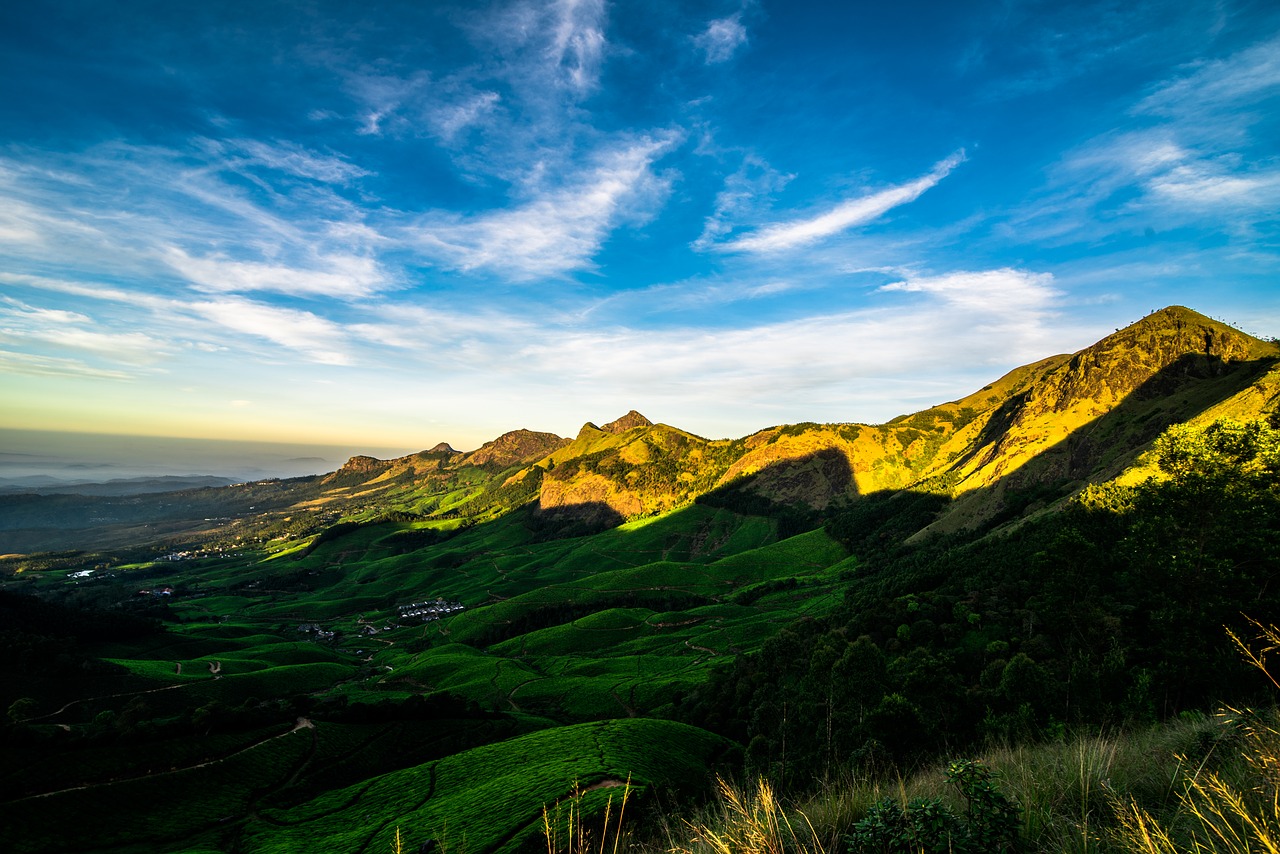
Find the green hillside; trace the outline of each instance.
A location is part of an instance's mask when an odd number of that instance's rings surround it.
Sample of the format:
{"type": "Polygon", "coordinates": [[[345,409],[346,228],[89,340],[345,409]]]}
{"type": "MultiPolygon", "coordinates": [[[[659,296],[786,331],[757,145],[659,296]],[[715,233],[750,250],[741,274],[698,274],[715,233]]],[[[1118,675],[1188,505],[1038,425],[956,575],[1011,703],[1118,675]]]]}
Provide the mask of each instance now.
{"type": "Polygon", "coordinates": [[[393,461],[358,456],[329,476],[128,498],[40,495],[1,506],[0,621],[0,708],[6,710],[0,778],[0,839],[13,851],[301,850],[322,837],[329,851],[385,851],[398,828],[415,847],[429,840],[479,853],[537,847],[543,812],[582,789],[581,808],[593,816],[629,774],[640,798],[632,820],[652,822],[657,804],[706,796],[717,772],[761,774],[793,792],[835,774],[871,774],[997,741],[1015,744],[1062,737],[1070,728],[1133,727],[1251,697],[1257,685],[1226,643],[1221,627],[1280,619],[1280,348],[1179,307],[1156,313],[1087,349],[1020,368],[970,396],[880,425],[783,424],[736,440],[707,440],[632,412],[602,427],[586,424],[574,440],[518,429],[466,454],[443,445],[393,461]]]}

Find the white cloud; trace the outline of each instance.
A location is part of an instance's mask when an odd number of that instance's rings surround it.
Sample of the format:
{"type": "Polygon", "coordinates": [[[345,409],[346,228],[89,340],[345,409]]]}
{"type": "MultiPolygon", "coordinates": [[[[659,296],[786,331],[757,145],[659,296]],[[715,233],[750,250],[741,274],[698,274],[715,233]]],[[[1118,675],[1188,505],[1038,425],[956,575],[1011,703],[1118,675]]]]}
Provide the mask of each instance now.
{"type": "Polygon", "coordinates": [[[340,325],[309,312],[275,306],[240,298],[228,298],[219,300],[193,303],[189,307],[191,311],[230,330],[261,338],[302,354],[312,361],[329,365],[348,365],[354,362],[348,350],[348,337],[340,325]]]}
{"type": "Polygon", "coordinates": [[[398,131],[412,128],[411,120],[402,113],[407,110],[411,112],[423,97],[431,81],[430,75],[422,71],[417,71],[404,77],[365,69],[348,73],[346,77],[346,89],[360,104],[359,108],[357,133],[363,135],[380,135],[393,130],[398,131]]]}
{"type": "Polygon", "coordinates": [[[727,17],[710,21],[706,29],[693,39],[695,46],[704,53],[706,64],[714,64],[724,62],[732,58],[738,48],[747,43],[748,38],[746,29],[741,22],[741,13],[727,17]]]}
{"type": "Polygon", "coordinates": [[[926,294],[939,298],[947,304],[980,315],[986,314],[1004,317],[1023,313],[1037,318],[1051,306],[1061,293],[1052,287],[1053,275],[1046,273],[1032,273],[1009,268],[995,270],[974,272],[960,271],[937,276],[912,277],[882,286],[879,290],[885,292],[901,292],[926,294]]]}
{"type": "Polygon", "coordinates": [[[1183,210],[1204,212],[1225,209],[1237,213],[1250,209],[1273,209],[1280,200],[1280,170],[1269,170],[1243,173],[1236,171],[1232,159],[1227,161],[1217,160],[1203,160],[1181,163],[1149,180],[1146,185],[1154,202],[1167,204],[1183,210]]]}
{"type": "Polygon", "coordinates": [[[1198,63],[1189,74],[1162,84],[1134,107],[1134,113],[1192,120],[1255,101],[1261,97],[1280,93],[1280,35],[1254,45],[1224,59],[1198,63]]]}
{"type": "Polygon", "coordinates": [[[595,166],[563,184],[544,191],[531,200],[510,208],[468,218],[439,214],[425,218],[413,236],[423,251],[438,258],[443,265],[462,270],[490,270],[514,281],[561,275],[587,267],[611,230],[623,222],[642,222],[668,192],[670,180],[654,173],[651,165],[675,143],[673,136],[637,140],[597,154],[595,166]]]}
{"type": "Polygon", "coordinates": [[[717,194],[714,211],[704,222],[703,231],[691,247],[697,250],[704,250],[712,247],[718,239],[733,230],[734,222],[749,218],[757,214],[772,196],[783,188],[795,176],[782,173],[754,154],[747,154],[737,171],[727,177],[722,190],[717,194]]]}
{"type": "Polygon", "coordinates": [[[596,90],[608,45],[605,35],[606,11],[603,0],[519,0],[471,21],[468,26],[477,43],[494,52],[487,71],[502,79],[532,105],[558,104],[565,95],[574,101],[596,90]]]}
{"type": "Polygon", "coordinates": [[[767,254],[787,251],[814,243],[858,225],[873,221],[895,207],[912,202],[938,183],[965,159],[964,151],[960,150],[934,166],[929,173],[913,181],[858,198],[846,201],[823,213],[801,219],[767,225],[745,235],[718,246],[723,251],[767,254]]]}
{"type": "MultiPolygon", "coordinates": [[[[192,301],[86,283],[22,275],[0,274],[0,281],[44,291],[113,304],[126,312],[127,323],[153,330],[155,334],[131,333],[108,334],[70,328],[65,318],[89,318],[82,313],[60,311],[52,314],[24,307],[21,326],[27,343],[38,341],[49,347],[81,349],[118,362],[146,364],[171,355],[177,348],[195,353],[243,355],[246,339],[266,340],[319,364],[344,365],[355,363],[352,344],[357,336],[341,324],[311,312],[267,304],[239,296],[192,301]],[[47,320],[45,326],[36,333],[30,318],[47,320]]],[[[279,361],[269,353],[258,353],[259,361],[279,361]]],[[[5,333],[0,324],[0,338],[5,333]]]]}
{"type": "Polygon", "coordinates": [[[1280,205],[1280,174],[1270,146],[1253,127],[1274,113],[1275,98],[1280,97],[1280,37],[1269,38],[1223,59],[1200,62],[1183,75],[1162,83],[1131,108],[1132,127],[1100,135],[1069,152],[1052,171],[1049,191],[1012,218],[1007,234],[1030,240],[1090,240],[1114,232],[1117,221],[1164,230],[1197,223],[1231,234],[1247,234],[1280,205]]]}
{"type": "Polygon", "coordinates": [[[476,94],[461,102],[440,106],[431,112],[431,121],[437,134],[447,143],[451,143],[465,130],[478,124],[496,109],[502,98],[496,91],[485,91],[476,94]]]}
{"type": "Polygon", "coordinates": [[[319,269],[296,266],[233,260],[220,256],[193,257],[178,247],[169,247],[163,254],[164,261],[202,291],[231,293],[263,291],[299,296],[323,296],[350,299],[369,296],[386,288],[389,282],[375,261],[367,257],[347,256],[323,256],[312,259],[319,265],[319,269]]]}
{"type": "Polygon", "coordinates": [[[344,184],[369,175],[368,171],[341,157],[316,153],[294,143],[277,141],[270,143],[250,139],[234,140],[231,144],[246,154],[252,162],[299,177],[329,183],[344,184]]]}
{"type": "Polygon", "coordinates": [[[28,353],[0,350],[0,373],[5,373],[46,378],[62,378],[71,377],[97,379],[128,380],[132,378],[130,374],[121,371],[98,368],[89,365],[80,360],[36,355],[28,353]]]}
{"type": "Polygon", "coordinates": [[[1002,371],[1054,352],[1071,351],[1091,339],[1055,320],[1056,293],[1050,276],[1011,269],[915,277],[882,290],[880,306],[721,330],[690,328],[643,329],[625,326],[593,330],[561,329],[539,335],[509,361],[522,367],[522,385],[545,388],[554,377],[573,377],[572,396],[577,399],[615,399],[622,388],[637,402],[685,413],[693,430],[699,417],[715,420],[730,412],[740,421],[743,414],[777,412],[780,420],[794,420],[798,411],[808,418],[833,421],[884,419],[970,392],[1002,371]],[[897,293],[910,293],[911,300],[891,299],[897,293]]]}
{"type": "Polygon", "coordinates": [[[144,365],[154,363],[166,355],[168,348],[163,341],[142,332],[101,332],[95,319],[79,312],[33,306],[5,297],[0,313],[0,341],[32,348],[59,351],[69,350],[83,352],[113,362],[134,365],[144,365]]]}
{"type": "Polygon", "coordinates": [[[550,42],[547,49],[547,58],[570,88],[580,93],[586,93],[597,85],[606,43],[603,30],[605,13],[603,0],[555,0],[550,5],[552,20],[550,42]]]}

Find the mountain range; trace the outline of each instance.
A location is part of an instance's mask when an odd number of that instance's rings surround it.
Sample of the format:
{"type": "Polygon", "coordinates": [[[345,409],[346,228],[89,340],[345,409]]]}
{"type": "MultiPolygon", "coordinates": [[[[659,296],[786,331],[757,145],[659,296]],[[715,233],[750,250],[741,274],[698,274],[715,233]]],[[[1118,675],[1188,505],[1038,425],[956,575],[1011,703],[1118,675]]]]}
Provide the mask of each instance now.
{"type": "Polygon", "coordinates": [[[1051,509],[1086,485],[1141,471],[1140,454],[1171,423],[1205,423],[1226,416],[1249,420],[1275,413],[1280,389],[1280,343],[1259,339],[1186,308],[1175,306],[1158,311],[1074,354],[1055,355],[1013,370],[970,395],[877,425],[799,423],[770,427],[738,439],[707,439],[632,411],[601,426],[585,423],[574,438],[526,429],[512,430],[465,454],[445,443],[395,460],[356,456],[330,475],[124,498],[0,495],[0,554],[205,537],[225,522],[237,529],[274,518],[313,516],[312,533],[339,516],[366,520],[391,511],[436,518],[466,517],[482,521],[527,505],[537,519],[570,524],[579,532],[664,513],[697,500],[760,504],[797,513],[814,513],[873,494],[897,491],[939,495],[951,499],[918,534],[969,529],[1051,509]]]}
{"type": "Polygon", "coordinates": [[[832,775],[880,775],[889,792],[894,771],[990,740],[1009,743],[1058,739],[1068,725],[1093,733],[1204,711],[1212,702],[1250,702],[1253,678],[1221,632],[1280,619],[1280,347],[1178,306],[1159,311],[1085,349],[1025,365],[964,397],[878,425],[789,423],[734,439],[707,439],[633,412],[567,437],[520,428],[464,453],[445,443],[393,460],[358,455],[327,475],[134,495],[0,494],[0,710],[0,843],[17,852],[227,850],[265,854],[314,848],[347,853],[401,848],[461,847],[479,854],[543,851],[544,816],[567,804],[598,819],[620,785],[686,804],[719,774],[760,774],[795,790],[832,775]]]}
{"type": "Polygon", "coordinates": [[[617,520],[663,513],[706,494],[733,491],[783,506],[816,511],[872,493],[910,491],[944,495],[954,500],[920,533],[977,527],[1007,512],[1036,491],[1036,512],[1055,505],[1085,485],[1107,481],[1135,466],[1148,443],[1173,423],[1205,423],[1225,416],[1248,420],[1275,412],[1280,395],[1280,344],[1255,338],[1183,307],[1168,307],[1076,353],[1053,356],[1016,369],[968,396],[878,425],[802,423],[772,427],[735,440],[708,440],[668,425],[654,423],[634,410],[602,427],[587,422],[573,439],[522,429],[507,433],[466,454],[445,446],[394,460],[357,457],[321,481],[320,503],[374,496],[409,511],[491,515],[527,499],[541,514],[617,520]]]}

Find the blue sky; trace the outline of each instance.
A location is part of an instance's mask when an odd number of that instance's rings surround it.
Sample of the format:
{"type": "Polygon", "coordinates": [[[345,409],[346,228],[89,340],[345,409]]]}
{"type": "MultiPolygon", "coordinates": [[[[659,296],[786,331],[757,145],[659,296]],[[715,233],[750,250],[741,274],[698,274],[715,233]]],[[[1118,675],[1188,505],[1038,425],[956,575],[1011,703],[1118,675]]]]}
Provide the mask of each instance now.
{"type": "Polygon", "coordinates": [[[607,421],[631,409],[714,438],[800,420],[877,422],[966,394],[1016,365],[1079,348],[1163,305],[1184,304],[1266,337],[1280,333],[1280,8],[1265,2],[1043,3],[553,2],[43,2],[0,6],[0,428],[358,444],[416,449],[446,440],[465,450],[516,426],[572,434],[584,420],[607,421]]]}

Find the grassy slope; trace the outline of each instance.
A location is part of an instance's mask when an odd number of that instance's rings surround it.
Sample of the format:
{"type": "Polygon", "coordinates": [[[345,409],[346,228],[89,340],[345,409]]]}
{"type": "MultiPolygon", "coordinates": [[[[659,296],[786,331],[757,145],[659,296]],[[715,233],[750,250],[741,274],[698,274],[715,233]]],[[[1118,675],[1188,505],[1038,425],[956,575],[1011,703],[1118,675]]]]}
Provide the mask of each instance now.
{"type": "MultiPolygon", "coordinates": [[[[538,498],[554,508],[602,497],[647,513],[680,503],[716,482],[756,476],[747,487],[788,504],[821,507],[846,488],[863,493],[944,479],[942,488],[963,495],[952,507],[952,522],[961,526],[991,518],[990,479],[1043,466],[1045,478],[1069,473],[1049,451],[1061,444],[1061,431],[1117,410],[1105,433],[1122,452],[1087,457],[1091,473],[1113,473],[1133,459],[1148,430],[1186,413],[1253,415],[1270,406],[1280,379],[1242,361],[1273,355],[1278,348],[1174,311],[1175,324],[1138,325],[1074,357],[1055,357],[1018,370],[972,396],[880,427],[800,425],[776,428],[733,442],[709,442],[658,424],[613,434],[585,429],[579,439],[543,458],[499,471],[417,454],[406,463],[350,472],[311,489],[310,507],[340,511],[367,523],[301,548],[307,529],[285,517],[271,523],[284,533],[260,552],[238,547],[225,558],[151,564],[144,561],[112,578],[85,583],[84,593],[171,584],[181,590],[171,609],[186,622],[167,636],[99,646],[93,651],[129,673],[128,692],[101,691],[61,713],[51,714],[63,693],[30,680],[42,716],[37,730],[56,745],[61,727],[90,734],[102,712],[120,716],[140,697],[157,720],[211,703],[248,707],[263,699],[304,695],[360,700],[396,700],[423,693],[450,691],[532,726],[640,715],[672,709],[720,657],[753,650],[799,616],[821,616],[835,607],[857,561],[819,530],[780,540],[778,520],[698,504],[633,521],[594,536],[552,540],[519,512],[468,528],[451,519],[385,521],[387,508],[424,513],[484,504],[535,472],[543,481],[538,498]],[[1158,362],[1127,364],[1120,381],[1090,387],[1089,359],[1189,333],[1218,335],[1227,368],[1149,398],[1130,393],[1160,369],[1158,362]],[[467,610],[439,622],[390,629],[399,604],[437,597],[463,602],[467,610]],[[296,631],[301,622],[340,632],[331,644],[317,645],[296,631]],[[830,451],[849,464],[849,484],[843,483],[830,451]]],[[[505,776],[521,762],[517,741],[503,741],[465,759],[453,757],[385,775],[390,753],[363,765],[330,734],[342,724],[321,723],[319,731],[278,729],[226,741],[176,736],[138,755],[153,763],[176,756],[175,771],[162,772],[138,759],[138,778],[100,785],[101,755],[85,752],[44,784],[95,782],[95,788],[5,805],[13,827],[44,823],[23,838],[32,852],[150,838],[157,846],[190,827],[220,839],[321,759],[359,770],[363,784],[339,786],[271,817],[323,827],[330,807],[346,816],[346,834],[382,845],[402,818],[433,834],[442,816],[457,814],[477,852],[514,839],[528,828],[535,797],[560,797],[572,782],[564,774],[604,765],[547,765],[532,790],[505,776]],[[93,839],[56,826],[57,810],[113,817],[93,839]],[[449,799],[423,796],[423,785],[495,775],[497,789],[455,784],[449,799]],[[469,804],[508,797],[516,824],[503,824],[469,804]],[[173,806],[132,823],[137,803],[173,806]],[[186,804],[209,786],[218,792],[188,814],[186,804]]],[[[537,734],[555,756],[584,753],[576,739],[620,725],[590,724],[537,734]]],[[[73,559],[28,576],[34,586],[70,590],[73,559]]],[[[265,819],[253,823],[248,839],[266,851],[290,833],[265,819]]],[[[3,772],[11,780],[36,763],[21,757],[3,772]]],[[[684,779],[706,773],[684,767],[684,779]]]]}

